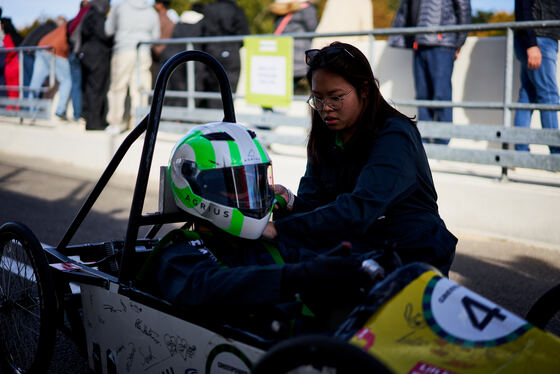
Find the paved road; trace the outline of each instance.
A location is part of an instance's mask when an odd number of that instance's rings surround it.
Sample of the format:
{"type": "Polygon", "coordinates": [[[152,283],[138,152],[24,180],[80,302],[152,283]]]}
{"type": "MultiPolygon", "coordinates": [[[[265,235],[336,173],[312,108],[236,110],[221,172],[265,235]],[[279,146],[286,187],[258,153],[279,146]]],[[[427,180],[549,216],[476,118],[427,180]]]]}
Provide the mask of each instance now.
{"type": "MultiPolygon", "coordinates": [[[[560,251],[534,247],[516,243],[460,233],[455,233],[460,239],[450,278],[520,315],[524,316],[538,296],[560,281],[560,251]]],[[[56,245],[100,174],[98,171],[81,170],[61,164],[51,163],[35,159],[16,159],[0,152],[0,224],[10,220],[18,220],[28,225],[43,243],[56,245]]],[[[101,199],[76,235],[76,242],[102,241],[122,238],[126,227],[134,180],[129,178],[117,178],[102,194],[101,199]]],[[[73,344],[61,337],[57,345],[51,373],[78,373],[88,371],[73,344]]],[[[157,191],[152,187],[148,193],[145,212],[155,211],[157,206],[157,191]]]]}

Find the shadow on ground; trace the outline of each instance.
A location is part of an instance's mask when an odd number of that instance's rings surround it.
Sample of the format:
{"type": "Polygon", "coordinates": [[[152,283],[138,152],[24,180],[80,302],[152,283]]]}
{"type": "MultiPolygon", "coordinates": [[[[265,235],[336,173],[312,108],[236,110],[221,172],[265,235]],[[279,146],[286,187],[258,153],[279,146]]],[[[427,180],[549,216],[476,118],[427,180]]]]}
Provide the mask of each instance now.
{"type": "MultiPolygon", "coordinates": [[[[549,257],[557,259],[560,255],[557,251],[544,251],[544,257],[537,257],[530,253],[520,253],[530,247],[521,248],[513,246],[508,258],[495,256],[490,249],[487,254],[481,254],[477,246],[473,245],[475,249],[473,254],[464,253],[464,249],[457,254],[451,270],[450,278],[511,311],[524,318],[531,307],[541,295],[554,286],[560,283],[560,270],[556,261],[552,262],[549,257]]],[[[560,312],[552,323],[551,331],[560,334],[560,312]]],[[[508,246],[507,242],[499,241],[498,245],[508,246]]]]}

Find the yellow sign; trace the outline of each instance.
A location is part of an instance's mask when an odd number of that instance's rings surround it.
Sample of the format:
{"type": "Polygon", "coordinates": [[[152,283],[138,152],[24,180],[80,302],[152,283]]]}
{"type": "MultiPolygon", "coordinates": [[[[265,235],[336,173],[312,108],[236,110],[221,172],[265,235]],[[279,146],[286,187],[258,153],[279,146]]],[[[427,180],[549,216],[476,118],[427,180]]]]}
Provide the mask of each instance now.
{"type": "Polygon", "coordinates": [[[352,338],[350,342],[369,352],[397,373],[421,374],[425,373],[438,374],[469,373],[560,373],[560,338],[538,329],[519,317],[477,294],[432,271],[427,271],[408,285],[380,308],[352,338]]]}
{"type": "Polygon", "coordinates": [[[247,102],[260,105],[264,107],[283,106],[289,106],[291,102],[293,94],[293,37],[246,37],[244,41],[246,56],[246,94],[245,98],[247,102]]]}

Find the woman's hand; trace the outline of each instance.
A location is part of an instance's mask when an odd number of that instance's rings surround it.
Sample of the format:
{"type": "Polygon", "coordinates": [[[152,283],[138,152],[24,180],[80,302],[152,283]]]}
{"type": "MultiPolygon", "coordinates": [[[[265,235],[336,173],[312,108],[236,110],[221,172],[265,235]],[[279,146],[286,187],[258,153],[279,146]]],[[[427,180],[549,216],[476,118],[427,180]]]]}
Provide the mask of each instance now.
{"type": "Polygon", "coordinates": [[[274,194],[280,196],[284,201],[286,206],[282,206],[278,203],[275,204],[274,209],[275,210],[277,210],[281,208],[286,209],[290,213],[293,209],[294,196],[293,194],[289,189],[284,186],[279,184],[275,184],[274,187],[274,194]]]}
{"type": "Polygon", "coordinates": [[[263,237],[266,238],[271,239],[275,239],[278,234],[274,224],[274,222],[268,222],[262,234],[263,237]]]}

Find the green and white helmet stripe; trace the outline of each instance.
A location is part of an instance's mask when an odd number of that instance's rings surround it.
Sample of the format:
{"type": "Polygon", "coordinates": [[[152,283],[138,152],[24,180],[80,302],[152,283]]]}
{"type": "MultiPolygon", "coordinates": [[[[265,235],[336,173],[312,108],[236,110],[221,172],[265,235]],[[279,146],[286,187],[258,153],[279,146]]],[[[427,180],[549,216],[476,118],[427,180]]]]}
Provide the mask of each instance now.
{"type": "Polygon", "coordinates": [[[253,239],[259,238],[269,219],[272,205],[268,214],[262,218],[256,218],[245,215],[238,208],[226,206],[197,195],[193,190],[181,170],[184,160],[193,161],[199,171],[253,165],[270,164],[271,160],[259,140],[243,126],[233,123],[217,122],[195,127],[184,136],[176,145],[170,158],[168,171],[175,201],[180,208],[198,217],[211,221],[215,226],[219,227],[233,235],[253,239]]]}

